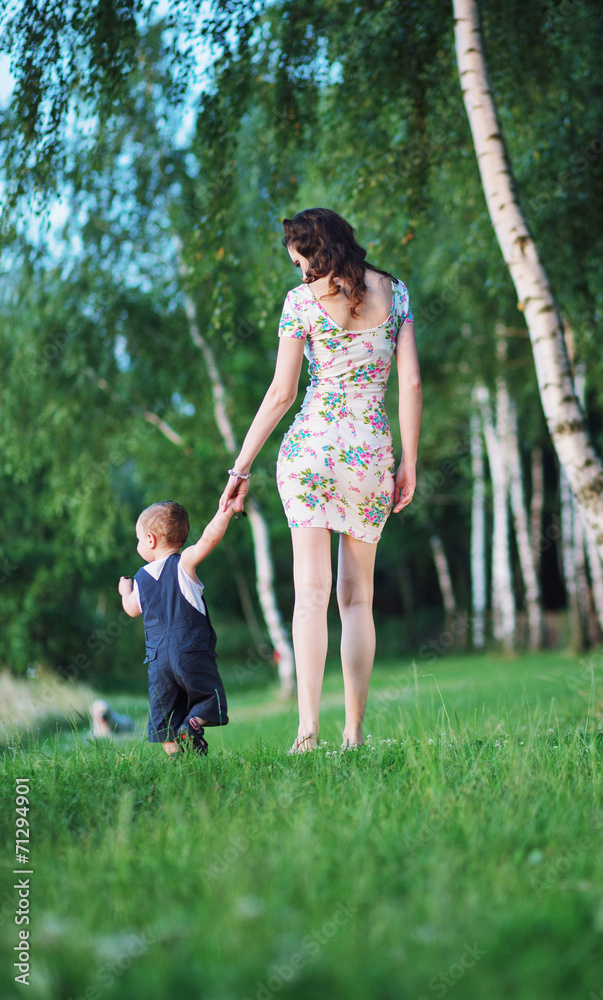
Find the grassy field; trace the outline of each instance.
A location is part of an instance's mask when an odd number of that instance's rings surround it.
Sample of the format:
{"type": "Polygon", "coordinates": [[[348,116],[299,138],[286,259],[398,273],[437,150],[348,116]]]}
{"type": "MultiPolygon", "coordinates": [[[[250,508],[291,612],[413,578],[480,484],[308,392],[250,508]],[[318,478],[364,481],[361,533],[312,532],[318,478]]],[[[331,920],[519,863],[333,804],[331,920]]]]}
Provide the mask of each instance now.
{"type": "Polygon", "coordinates": [[[138,712],[141,728],[135,739],[95,743],[73,728],[49,738],[14,740],[3,756],[2,810],[4,883],[0,923],[3,958],[1,996],[43,1000],[172,1000],[175,996],[207,1000],[333,1000],[432,1000],[446,996],[462,1000],[603,998],[603,838],[600,652],[583,662],[560,652],[509,660],[499,657],[447,657],[430,665],[383,662],[376,667],[366,730],[372,736],[363,750],[338,753],[342,717],[342,684],[335,669],[326,676],[321,747],[312,754],[291,758],[285,752],[295,734],[295,709],[281,704],[274,692],[230,692],[232,724],[211,734],[211,756],[170,761],[143,740],[144,703],[125,697],[115,707],[138,712]],[[15,779],[28,778],[31,829],[30,924],[14,925],[18,898],[14,885],[15,779]],[[18,931],[30,929],[30,986],[15,983],[18,931]]]}
{"type": "Polygon", "coordinates": [[[83,684],[70,684],[49,672],[37,671],[35,678],[27,679],[14,677],[3,669],[0,673],[0,748],[11,742],[15,731],[21,735],[31,730],[36,732],[54,730],[58,721],[63,725],[66,717],[76,719],[79,725],[87,719],[89,706],[95,696],[91,688],[83,684]]]}

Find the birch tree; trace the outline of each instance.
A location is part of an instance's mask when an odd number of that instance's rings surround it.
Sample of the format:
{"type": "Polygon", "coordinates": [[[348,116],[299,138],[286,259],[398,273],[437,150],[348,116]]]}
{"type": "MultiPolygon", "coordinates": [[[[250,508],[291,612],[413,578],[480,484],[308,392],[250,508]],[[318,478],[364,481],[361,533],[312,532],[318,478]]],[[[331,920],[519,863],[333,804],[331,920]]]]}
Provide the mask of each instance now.
{"type": "Polygon", "coordinates": [[[603,632],[603,569],[601,559],[592,528],[588,523],[584,523],[585,543],[588,566],[591,580],[593,603],[596,617],[600,631],[603,632]]]}
{"type": "MultiPolygon", "coordinates": [[[[581,535],[580,542],[584,547],[587,559],[592,588],[592,599],[594,611],[599,628],[603,632],[603,563],[596,542],[596,538],[593,530],[580,511],[579,520],[579,529],[576,534],[581,535]]],[[[577,394],[583,408],[585,407],[586,391],[586,374],[584,362],[578,361],[574,363],[574,375],[577,394]]],[[[597,634],[591,636],[593,642],[597,641],[597,634]]]]}
{"type": "Polygon", "coordinates": [[[559,469],[559,489],[561,520],[561,556],[567,600],[568,616],[571,635],[571,643],[575,650],[582,651],[585,647],[584,625],[579,590],[579,575],[576,557],[575,532],[575,508],[570,485],[564,470],[559,469]]]}
{"type": "Polygon", "coordinates": [[[593,446],[582,408],[577,398],[564,340],[562,325],[545,270],[514,193],[512,176],[488,79],[476,0],[453,0],[455,43],[461,88],[472,134],[487,207],[501,251],[517,292],[519,307],[524,314],[530,335],[539,390],[546,422],[559,459],[585,519],[594,532],[599,550],[603,555],[603,465],[593,446]]]}
{"type": "Polygon", "coordinates": [[[480,407],[488,461],[492,483],[493,505],[492,584],[492,608],[494,637],[501,642],[507,651],[511,651],[514,646],[516,623],[516,614],[510,557],[508,503],[508,476],[505,449],[501,443],[505,438],[505,404],[499,404],[496,430],[493,422],[489,391],[481,385],[475,394],[480,407]]]}
{"type": "Polygon", "coordinates": [[[543,456],[542,447],[533,447],[531,457],[531,487],[530,510],[530,530],[534,565],[538,574],[540,573],[541,561],[541,554],[542,514],[544,503],[544,479],[543,456]]]}
{"type": "MultiPolygon", "coordinates": [[[[479,415],[477,411],[471,417],[472,496],[471,509],[471,547],[470,552],[473,622],[473,645],[479,649],[485,647],[485,615],[487,595],[485,496],[485,473],[482,428],[479,415]]],[[[479,404],[474,392],[474,401],[479,404]]]]}
{"type": "Polygon", "coordinates": [[[441,538],[436,532],[432,532],[429,539],[432,555],[436,569],[437,576],[446,615],[446,624],[448,628],[456,610],[456,604],[449,564],[441,538]]]}
{"type": "Polygon", "coordinates": [[[534,550],[531,542],[518,439],[517,415],[514,401],[509,398],[508,409],[508,448],[510,496],[518,555],[524,586],[530,649],[541,648],[543,636],[543,619],[541,589],[534,557],[534,550]]]}
{"type": "MultiPolygon", "coordinates": [[[[592,644],[597,641],[597,624],[592,615],[600,622],[602,576],[599,552],[594,540],[594,533],[581,512],[577,508],[576,501],[566,476],[561,469],[559,487],[561,510],[562,536],[562,558],[573,646],[581,651],[589,640],[592,644]],[[592,592],[589,583],[587,571],[587,559],[592,583],[592,592]]],[[[577,395],[583,410],[586,402],[586,374],[584,362],[578,358],[573,328],[564,320],[563,327],[564,338],[573,375],[577,395]]]]}

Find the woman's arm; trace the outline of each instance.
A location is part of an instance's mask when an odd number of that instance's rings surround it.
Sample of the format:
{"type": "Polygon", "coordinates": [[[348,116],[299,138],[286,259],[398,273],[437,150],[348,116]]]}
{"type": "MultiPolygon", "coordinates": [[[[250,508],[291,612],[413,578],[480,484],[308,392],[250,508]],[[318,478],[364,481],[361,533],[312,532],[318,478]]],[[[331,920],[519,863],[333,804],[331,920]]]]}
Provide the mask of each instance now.
{"type": "Polygon", "coordinates": [[[420,372],[413,321],[402,324],[398,334],[396,348],[396,361],[399,385],[399,418],[402,447],[402,459],[396,474],[393,512],[397,513],[411,502],[416,485],[416,462],[422,411],[422,389],[420,372]]]}
{"type": "MultiPolygon", "coordinates": [[[[264,444],[281,419],[296,399],[303,358],[304,340],[300,338],[281,337],[279,345],[274,377],[248,431],[238,456],[233,465],[236,471],[245,474],[249,473],[254,460],[264,444]]],[[[244,497],[249,487],[249,481],[230,476],[219,503],[219,509],[224,512],[230,496],[235,498],[234,508],[236,512],[242,511],[244,497]]]]}

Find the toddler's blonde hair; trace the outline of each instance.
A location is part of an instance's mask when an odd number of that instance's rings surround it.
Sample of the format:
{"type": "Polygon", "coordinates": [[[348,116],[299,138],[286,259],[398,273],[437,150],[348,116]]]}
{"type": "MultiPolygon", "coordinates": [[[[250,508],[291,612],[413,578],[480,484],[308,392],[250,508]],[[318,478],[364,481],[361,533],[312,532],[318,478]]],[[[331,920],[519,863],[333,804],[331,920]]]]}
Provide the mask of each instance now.
{"type": "Polygon", "coordinates": [[[140,513],[139,520],[144,529],[156,535],[159,541],[181,547],[188,536],[190,528],[188,511],[180,504],[173,501],[162,501],[153,504],[140,513]]]}

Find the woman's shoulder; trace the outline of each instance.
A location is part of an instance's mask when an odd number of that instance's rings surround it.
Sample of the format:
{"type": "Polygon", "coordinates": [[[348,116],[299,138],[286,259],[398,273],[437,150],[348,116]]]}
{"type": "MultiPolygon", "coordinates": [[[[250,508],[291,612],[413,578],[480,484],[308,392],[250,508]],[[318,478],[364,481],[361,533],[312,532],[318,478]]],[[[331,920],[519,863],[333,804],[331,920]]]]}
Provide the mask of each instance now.
{"type": "Polygon", "coordinates": [[[396,277],[392,276],[393,300],[393,306],[400,316],[404,315],[406,323],[413,320],[413,316],[410,308],[408,288],[402,280],[396,277]]]}
{"type": "Polygon", "coordinates": [[[307,286],[303,284],[292,289],[287,293],[283,305],[279,327],[279,338],[283,336],[304,339],[311,334],[312,324],[311,303],[304,293],[307,292],[307,286]]]}
{"type": "Polygon", "coordinates": [[[390,273],[373,272],[371,276],[373,286],[384,291],[389,288],[390,284],[394,294],[403,295],[408,295],[408,289],[401,279],[390,273]]]}
{"type": "Polygon", "coordinates": [[[311,293],[306,283],[302,283],[289,290],[284,301],[288,301],[292,304],[299,303],[304,303],[310,300],[311,293]]]}
{"type": "Polygon", "coordinates": [[[304,314],[311,310],[316,301],[315,297],[306,283],[301,283],[290,290],[286,295],[283,306],[284,310],[298,314],[304,314]]]}
{"type": "Polygon", "coordinates": [[[391,274],[391,279],[394,290],[399,292],[408,294],[408,289],[404,282],[399,278],[391,274]]]}

